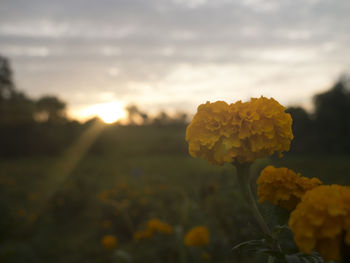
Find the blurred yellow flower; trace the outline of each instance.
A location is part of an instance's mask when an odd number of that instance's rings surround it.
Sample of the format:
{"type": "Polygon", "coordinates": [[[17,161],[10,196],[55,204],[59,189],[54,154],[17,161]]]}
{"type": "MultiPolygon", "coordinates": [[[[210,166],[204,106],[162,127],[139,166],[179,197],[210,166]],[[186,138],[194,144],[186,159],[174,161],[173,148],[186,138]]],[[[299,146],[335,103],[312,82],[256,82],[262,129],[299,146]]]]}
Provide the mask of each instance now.
{"type": "Polygon", "coordinates": [[[311,253],[314,248],[327,260],[336,260],[340,258],[340,246],[345,243],[350,247],[350,187],[337,185],[324,185],[315,188],[309,191],[303,196],[301,201],[296,208],[291,214],[289,221],[289,225],[294,235],[294,239],[300,250],[306,253],[311,253]]]}
{"type": "Polygon", "coordinates": [[[193,228],[185,235],[184,244],[189,247],[204,246],[210,243],[210,234],[208,229],[204,226],[197,226],[193,228]]]}
{"type": "Polygon", "coordinates": [[[144,239],[148,239],[152,237],[155,233],[159,233],[169,235],[173,233],[173,229],[171,225],[167,224],[160,220],[156,218],[152,218],[154,219],[151,219],[147,222],[146,229],[135,232],[133,236],[134,240],[138,241],[139,240],[144,239]]]}
{"type": "Polygon", "coordinates": [[[133,234],[133,238],[136,242],[137,241],[144,239],[148,239],[150,238],[155,234],[153,233],[155,232],[150,229],[146,229],[138,231],[133,234]]]}
{"type": "Polygon", "coordinates": [[[106,235],[102,237],[101,242],[102,246],[106,249],[109,250],[113,250],[116,246],[118,241],[116,237],[113,235],[106,235]]]}
{"type": "Polygon", "coordinates": [[[147,222],[147,228],[155,232],[156,232],[169,235],[172,234],[173,230],[172,226],[163,222],[160,220],[156,218],[152,219],[147,222]]]}
{"type": "Polygon", "coordinates": [[[305,177],[301,177],[299,173],[297,174],[293,171],[285,167],[281,168],[276,168],[272,166],[268,166],[262,170],[260,175],[257,180],[257,184],[258,186],[257,190],[259,199],[258,202],[261,203],[265,201],[269,201],[273,204],[284,208],[288,210],[293,210],[300,201],[301,197],[305,194],[305,192],[316,187],[322,183],[319,179],[315,178],[310,179],[305,177]]]}
{"type": "Polygon", "coordinates": [[[238,161],[240,163],[252,162],[256,159],[271,155],[277,151],[281,157],[283,151],[288,151],[293,137],[291,126],[292,120],[290,114],[285,113],[285,108],[272,98],[269,99],[262,96],[259,98],[253,98],[248,102],[243,103],[240,101],[229,105],[223,101],[219,101],[212,103],[208,102],[199,106],[196,114],[186,130],[186,139],[189,144],[189,153],[194,157],[200,157],[208,161],[213,164],[221,165],[226,162],[238,161]]]}

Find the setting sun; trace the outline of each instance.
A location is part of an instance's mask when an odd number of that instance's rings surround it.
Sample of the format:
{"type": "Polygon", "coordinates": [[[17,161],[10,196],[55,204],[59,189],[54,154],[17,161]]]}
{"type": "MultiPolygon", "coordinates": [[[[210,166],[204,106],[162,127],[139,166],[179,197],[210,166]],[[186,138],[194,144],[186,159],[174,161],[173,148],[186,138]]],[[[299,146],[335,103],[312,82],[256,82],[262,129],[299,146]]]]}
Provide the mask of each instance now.
{"type": "Polygon", "coordinates": [[[113,102],[102,103],[93,105],[85,109],[81,115],[83,116],[81,117],[89,117],[96,116],[102,119],[105,123],[110,124],[126,116],[126,113],[124,108],[123,103],[122,103],[118,101],[111,101],[113,102]]]}

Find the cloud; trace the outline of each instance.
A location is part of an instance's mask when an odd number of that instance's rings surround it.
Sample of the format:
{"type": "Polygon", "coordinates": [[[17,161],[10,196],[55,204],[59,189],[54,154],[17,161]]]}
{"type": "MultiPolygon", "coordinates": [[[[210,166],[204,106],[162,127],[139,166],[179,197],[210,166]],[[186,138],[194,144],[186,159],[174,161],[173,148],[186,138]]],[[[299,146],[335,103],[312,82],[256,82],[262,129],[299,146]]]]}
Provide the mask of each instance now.
{"type": "Polygon", "coordinates": [[[314,92],[330,84],[342,71],[347,70],[350,64],[350,37],[348,33],[350,2],[346,0],[333,1],[329,0],[190,0],[186,1],[180,0],[63,0],[59,1],[47,0],[4,0],[0,12],[0,53],[11,58],[13,62],[18,86],[34,97],[44,93],[56,93],[72,105],[97,103],[98,94],[114,94],[112,98],[143,103],[151,108],[167,106],[188,109],[205,100],[255,96],[259,94],[274,95],[286,103],[296,101],[309,101],[314,92]]]}

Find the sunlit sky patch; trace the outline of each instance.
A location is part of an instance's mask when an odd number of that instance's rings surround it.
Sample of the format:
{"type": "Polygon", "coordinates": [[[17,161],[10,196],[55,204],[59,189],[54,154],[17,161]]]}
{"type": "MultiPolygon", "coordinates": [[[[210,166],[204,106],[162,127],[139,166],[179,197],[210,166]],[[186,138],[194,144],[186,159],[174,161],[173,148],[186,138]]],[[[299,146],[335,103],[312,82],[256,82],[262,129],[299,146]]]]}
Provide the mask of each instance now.
{"type": "Polygon", "coordinates": [[[350,69],[350,2],[346,0],[189,0],[74,0],[51,1],[47,0],[3,0],[0,9],[0,54],[10,58],[15,72],[15,80],[18,88],[35,98],[45,94],[56,94],[68,103],[70,114],[74,116],[96,104],[123,101],[124,105],[134,103],[144,110],[153,112],[161,109],[194,112],[197,104],[220,99],[230,102],[259,95],[272,96],[287,105],[302,105],[310,107],[313,94],[326,90],[344,72],[350,69]]]}
{"type": "Polygon", "coordinates": [[[86,119],[90,117],[97,117],[101,119],[104,123],[110,124],[122,119],[126,116],[125,106],[122,102],[116,101],[113,101],[109,102],[96,104],[92,104],[94,105],[83,107],[79,112],[79,110],[71,112],[72,116],[77,118],[86,119]]]}

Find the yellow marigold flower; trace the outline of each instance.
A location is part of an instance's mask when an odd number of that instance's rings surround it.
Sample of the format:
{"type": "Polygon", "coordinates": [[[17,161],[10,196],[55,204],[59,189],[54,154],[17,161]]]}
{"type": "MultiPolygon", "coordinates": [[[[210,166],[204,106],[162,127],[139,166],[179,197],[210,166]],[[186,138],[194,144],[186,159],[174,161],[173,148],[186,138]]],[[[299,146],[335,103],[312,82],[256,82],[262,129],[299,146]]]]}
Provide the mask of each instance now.
{"type": "Polygon", "coordinates": [[[204,226],[198,226],[193,228],[186,234],[184,241],[185,245],[189,247],[204,246],[210,243],[210,234],[208,229],[204,226]]]}
{"type": "Polygon", "coordinates": [[[196,114],[186,130],[186,139],[189,144],[189,153],[194,157],[200,157],[207,160],[211,163],[221,165],[226,162],[230,162],[237,161],[241,163],[252,162],[256,159],[271,155],[276,151],[281,155],[283,151],[288,151],[293,137],[291,126],[293,121],[289,113],[285,113],[285,108],[272,98],[268,99],[263,96],[259,98],[253,98],[248,102],[243,103],[240,101],[229,105],[223,101],[219,101],[212,103],[208,102],[199,106],[196,114]]]}
{"type": "Polygon", "coordinates": [[[172,226],[169,225],[156,218],[152,219],[147,222],[147,228],[151,230],[152,231],[160,233],[169,235],[172,234],[173,230],[172,226]]]}
{"type": "Polygon", "coordinates": [[[337,185],[324,185],[315,188],[309,191],[303,196],[301,201],[296,208],[291,214],[289,221],[289,225],[294,235],[294,239],[300,250],[306,253],[311,253],[314,248],[327,260],[337,260],[340,256],[340,248],[343,242],[350,247],[350,187],[337,185]]]}
{"type": "Polygon", "coordinates": [[[307,191],[316,187],[322,183],[319,179],[315,178],[310,179],[306,177],[302,177],[299,173],[297,174],[293,171],[285,167],[281,168],[276,168],[272,166],[268,166],[262,170],[260,175],[257,180],[257,184],[258,186],[257,190],[259,199],[258,202],[261,203],[265,201],[269,201],[273,204],[284,208],[288,210],[293,210],[300,201],[301,198],[307,191]]]}
{"type": "Polygon", "coordinates": [[[136,242],[137,241],[144,239],[148,239],[150,238],[155,234],[153,233],[155,232],[150,229],[146,229],[138,231],[133,234],[133,238],[136,242]]]}
{"type": "Polygon", "coordinates": [[[116,246],[118,241],[116,237],[113,235],[106,235],[102,237],[101,242],[102,245],[105,249],[110,250],[114,249],[116,246]]]}
{"type": "Polygon", "coordinates": [[[138,241],[139,240],[144,239],[148,239],[152,237],[155,233],[159,233],[169,235],[173,233],[173,229],[171,225],[167,224],[160,220],[156,218],[152,218],[154,219],[150,219],[147,223],[146,229],[139,231],[135,232],[133,236],[134,240],[138,241]]]}

